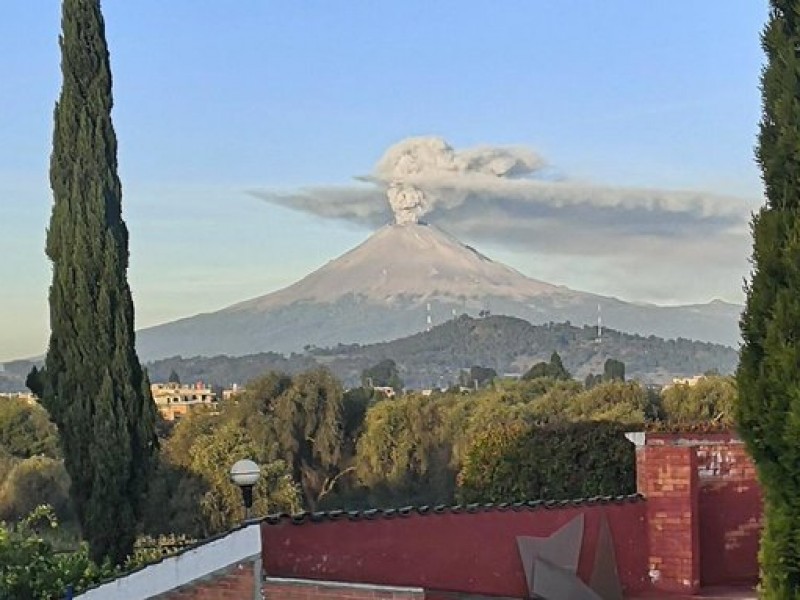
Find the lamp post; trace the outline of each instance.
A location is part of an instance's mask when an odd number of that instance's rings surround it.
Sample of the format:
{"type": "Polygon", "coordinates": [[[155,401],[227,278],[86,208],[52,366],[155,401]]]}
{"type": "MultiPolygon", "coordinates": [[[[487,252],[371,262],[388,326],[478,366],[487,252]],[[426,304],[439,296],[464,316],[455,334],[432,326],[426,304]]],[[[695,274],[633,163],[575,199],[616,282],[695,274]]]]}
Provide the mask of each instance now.
{"type": "Polygon", "coordinates": [[[241,489],[243,502],[245,509],[245,521],[250,520],[253,501],[253,488],[260,477],[260,468],[254,461],[247,459],[242,459],[233,464],[230,470],[230,475],[231,481],[241,489]]]}

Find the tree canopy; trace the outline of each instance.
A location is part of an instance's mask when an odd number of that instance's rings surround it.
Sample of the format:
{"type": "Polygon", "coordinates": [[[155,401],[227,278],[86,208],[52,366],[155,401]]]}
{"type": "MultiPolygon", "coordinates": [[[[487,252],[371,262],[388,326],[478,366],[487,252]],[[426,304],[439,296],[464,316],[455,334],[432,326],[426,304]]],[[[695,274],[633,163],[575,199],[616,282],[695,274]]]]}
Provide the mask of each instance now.
{"type": "Polygon", "coordinates": [[[709,376],[701,378],[695,385],[683,384],[678,384],[670,386],[662,392],[661,405],[667,419],[677,423],[686,423],[717,422],[728,424],[733,424],[737,396],[736,381],[733,377],[709,376]]]}
{"type": "Polygon", "coordinates": [[[403,384],[396,362],[392,359],[385,359],[362,371],[361,382],[363,387],[390,387],[398,392],[402,390],[403,384]]]}
{"type": "Polygon", "coordinates": [[[523,375],[523,379],[527,380],[542,377],[551,377],[555,379],[559,379],[566,380],[571,379],[571,375],[564,366],[560,355],[554,351],[551,355],[549,362],[540,362],[535,364],[523,375]]]}
{"type": "Polygon", "coordinates": [[[70,477],[73,504],[93,558],[99,562],[106,558],[121,565],[131,553],[157,446],[155,429],[156,413],[146,376],[141,367],[134,346],[134,308],[127,280],[128,254],[128,231],[122,218],[121,187],[117,171],[117,142],[111,119],[112,85],[109,57],[99,0],[63,0],[61,47],[62,88],[55,110],[50,176],[54,199],[45,250],[53,265],[50,304],[51,333],[43,372],[33,372],[29,381],[59,429],[65,464],[70,477]]]}
{"type": "Polygon", "coordinates": [[[762,597],[770,599],[796,598],[800,597],[800,487],[800,371],[800,186],[800,17],[800,0],[772,0],[768,21],[762,35],[762,45],[768,59],[761,78],[762,105],[763,109],[756,154],[765,188],[766,203],[753,217],[752,273],[746,286],[747,298],[741,321],[742,344],[737,377],[739,396],[736,413],[739,430],[756,464],[765,498],[765,523],[760,552],[762,597]]]}
{"type": "Polygon", "coordinates": [[[56,428],[51,422],[46,411],[39,405],[20,398],[5,398],[0,396],[0,447],[4,448],[10,455],[21,458],[29,458],[36,455],[43,455],[52,458],[56,458],[60,456],[58,437],[56,428]]]}

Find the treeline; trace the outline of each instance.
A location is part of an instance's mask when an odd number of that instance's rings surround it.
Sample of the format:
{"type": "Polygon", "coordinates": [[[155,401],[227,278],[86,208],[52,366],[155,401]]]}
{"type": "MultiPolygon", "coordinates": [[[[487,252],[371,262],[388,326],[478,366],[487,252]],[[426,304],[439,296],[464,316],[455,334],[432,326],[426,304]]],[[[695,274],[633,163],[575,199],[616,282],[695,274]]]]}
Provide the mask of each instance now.
{"type": "MultiPolygon", "coordinates": [[[[621,434],[653,421],[689,422],[729,422],[736,392],[732,377],[711,376],[692,386],[679,384],[659,393],[632,382],[617,380],[593,381],[590,387],[566,377],[548,374],[514,382],[496,380],[483,389],[468,394],[455,390],[427,395],[411,393],[390,400],[362,386],[347,391],[329,371],[319,368],[296,375],[268,373],[250,382],[244,392],[214,411],[199,410],[175,423],[161,422],[159,467],[151,485],[141,531],[146,535],[181,534],[198,538],[229,528],[243,517],[239,492],[228,480],[228,469],[234,461],[248,456],[263,466],[263,476],[256,491],[255,513],[464,502],[511,501],[632,493],[634,489],[633,447],[621,434]]],[[[0,519],[19,519],[43,501],[54,506],[62,522],[70,523],[68,480],[59,455],[56,433],[42,408],[13,398],[0,401],[0,451],[1,455],[0,519]]]]}
{"type": "Polygon", "coordinates": [[[220,388],[236,383],[241,384],[252,380],[267,372],[277,372],[296,374],[313,369],[320,364],[310,355],[292,354],[288,356],[273,352],[265,352],[251,355],[236,357],[221,355],[210,357],[199,356],[183,358],[179,356],[167,358],[152,362],[147,365],[148,372],[152,381],[167,381],[171,373],[178,373],[182,382],[204,382],[220,388]]]}

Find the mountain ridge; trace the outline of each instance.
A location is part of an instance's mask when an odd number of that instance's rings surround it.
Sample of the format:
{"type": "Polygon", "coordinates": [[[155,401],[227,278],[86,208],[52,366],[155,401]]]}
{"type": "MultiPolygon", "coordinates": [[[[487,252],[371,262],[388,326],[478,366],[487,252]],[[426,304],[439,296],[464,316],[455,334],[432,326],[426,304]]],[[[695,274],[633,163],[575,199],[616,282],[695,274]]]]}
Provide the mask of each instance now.
{"type": "Polygon", "coordinates": [[[501,374],[523,375],[535,362],[548,360],[553,351],[558,351],[566,367],[580,381],[590,373],[602,373],[605,360],[611,358],[625,362],[628,378],[648,383],[669,383],[673,377],[686,377],[709,371],[729,374],[735,369],[739,354],[734,349],[716,344],[686,340],[666,340],[653,336],[647,337],[607,329],[599,342],[594,327],[555,323],[535,326],[519,318],[495,315],[479,319],[461,315],[432,329],[387,342],[366,345],[344,344],[328,348],[308,348],[304,353],[287,356],[269,353],[236,357],[225,356],[178,358],[165,358],[148,364],[148,370],[154,381],[165,380],[174,369],[184,381],[202,381],[223,387],[236,383],[242,384],[268,370],[277,370],[294,373],[321,365],[329,369],[349,387],[359,385],[362,371],[385,359],[394,359],[407,386],[414,389],[439,387],[457,382],[461,370],[474,366],[491,367],[501,374]]]}
{"type": "Polygon", "coordinates": [[[145,361],[176,355],[218,354],[243,355],[266,351],[295,352],[308,345],[321,346],[355,343],[375,343],[399,338],[451,319],[455,314],[505,314],[536,323],[571,321],[580,324],[597,324],[598,310],[605,324],[620,330],[669,338],[696,339],[731,345],[737,344],[739,306],[717,301],[701,305],[671,306],[631,303],[536,280],[492,259],[437,228],[423,223],[384,226],[362,243],[286,288],[214,311],[139,330],[136,345],[145,361]]]}

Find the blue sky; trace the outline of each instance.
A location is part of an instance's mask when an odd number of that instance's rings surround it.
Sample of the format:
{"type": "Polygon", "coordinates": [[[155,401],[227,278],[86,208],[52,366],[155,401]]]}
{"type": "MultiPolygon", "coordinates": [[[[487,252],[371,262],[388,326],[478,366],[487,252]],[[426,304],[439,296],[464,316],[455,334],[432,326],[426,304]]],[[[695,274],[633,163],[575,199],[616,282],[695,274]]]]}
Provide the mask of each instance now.
{"type": "MultiPolygon", "coordinates": [[[[543,155],[555,174],[592,185],[694,191],[742,200],[749,211],[761,201],[760,175],[752,157],[759,112],[760,30],[767,14],[766,2],[749,0],[595,1],[520,1],[290,2],[182,0],[105,0],[104,8],[114,76],[115,112],[125,215],[131,232],[131,281],[140,326],[214,309],[282,287],[365,239],[371,231],[357,224],[327,220],[258,199],[248,192],[350,183],[354,176],[368,174],[387,148],[408,136],[439,135],[459,149],[480,144],[526,146],[543,155]]],[[[53,106],[59,90],[59,6],[55,0],[5,3],[0,28],[0,258],[0,361],[43,352],[48,330],[47,297],[50,269],[42,249],[51,200],[47,177],[53,106]]],[[[577,246],[554,252],[502,244],[502,236],[479,247],[533,277],[631,300],[668,303],[705,301],[718,297],[738,302],[749,248],[739,240],[726,248],[721,240],[706,271],[700,270],[690,251],[677,251],[671,263],[660,244],[651,248],[661,261],[651,269],[577,246]]],[[[675,247],[695,248],[692,239],[675,247]]]]}

